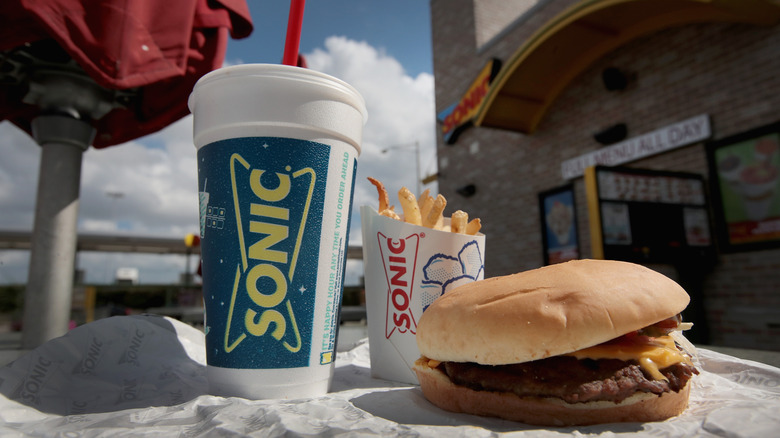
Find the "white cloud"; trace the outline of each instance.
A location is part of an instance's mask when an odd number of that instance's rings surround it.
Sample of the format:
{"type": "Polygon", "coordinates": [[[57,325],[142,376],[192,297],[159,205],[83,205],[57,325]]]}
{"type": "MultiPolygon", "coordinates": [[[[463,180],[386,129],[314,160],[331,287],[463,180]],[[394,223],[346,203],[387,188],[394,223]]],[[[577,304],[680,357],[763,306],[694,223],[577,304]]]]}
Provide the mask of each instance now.
{"type": "MultiPolygon", "coordinates": [[[[181,236],[198,230],[198,217],[196,151],[192,143],[192,122],[189,116],[157,133],[122,145],[101,150],[90,149],[83,157],[79,231],[104,234],[118,233],[145,236],[181,236]]],[[[381,179],[392,193],[404,186],[415,189],[415,152],[412,146],[416,141],[420,144],[422,172],[435,172],[435,121],[433,77],[429,74],[408,77],[400,62],[368,44],[341,37],[326,39],[324,47],[306,55],[309,67],[345,80],[359,90],[365,99],[369,115],[358,165],[352,222],[351,244],[360,244],[360,218],[357,211],[361,204],[376,204],[376,192],[366,179],[369,175],[381,179]],[[382,149],[397,145],[408,145],[383,154],[382,149]]],[[[31,138],[5,121],[0,127],[0,208],[3,212],[0,229],[30,229],[33,217],[40,150],[31,138]]],[[[78,261],[79,267],[87,271],[87,281],[111,281],[115,268],[130,263],[139,268],[142,283],[175,282],[184,267],[184,258],[162,262],[161,256],[115,255],[101,257],[91,254],[81,254],[78,261]]],[[[26,281],[26,257],[19,257],[20,251],[0,251],[0,283],[26,281]]],[[[354,284],[362,273],[362,263],[349,262],[346,284],[354,284]]]]}
{"type": "Polygon", "coordinates": [[[0,209],[2,209],[2,220],[0,220],[0,227],[4,229],[28,229],[34,217],[35,201],[40,153],[40,147],[25,133],[6,121],[0,124],[0,176],[0,209]]]}
{"type": "Polygon", "coordinates": [[[105,232],[116,231],[155,236],[184,235],[198,230],[196,150],[191,141],[192,118],[188,116],[160,132],[139,140],[102,150],[89,150],[85,156],[82,172],[82,197],[80,228],[85,232],[105,232]]]}
{"type": "MultiPolygon", "coordinates": [[[[376,190],[367,182],[366,177],[371,176],[381,180],[392,194],[403,186],[416,190],[414,142],[419,142],[421,174],[435,172],[435,112],[433,75],[421,74],[414,78],[406,75],[401,64],[395,59],[363,42],[358,42],[342,37],[329,37],[325,43],[325,48],[306,55],[309,67],[337,77],[353,85],[364,97],[369,115],[363,138],[362,151],[359,161],[355,192],[351,241],[357,243],[361,242],[358,209],[361,204],[376,205],[376,190]],[[385,153],[381,152],[388,148],[392,149],[385,153]]],[[[391,203],[396,198],[391,195],[391,203]]]]}

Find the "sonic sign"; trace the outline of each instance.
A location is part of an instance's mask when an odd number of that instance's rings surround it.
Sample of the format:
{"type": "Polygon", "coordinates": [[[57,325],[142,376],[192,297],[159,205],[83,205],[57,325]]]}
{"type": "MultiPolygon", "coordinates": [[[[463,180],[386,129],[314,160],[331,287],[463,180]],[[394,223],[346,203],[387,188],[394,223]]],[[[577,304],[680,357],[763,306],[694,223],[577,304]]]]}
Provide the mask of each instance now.
{"type": "Polygon", "coordinates": [[[501,68],[501,61],[497,59],[490,59],[483,68],[476,79],[470,86],[467,91],[458,102],[451,105],[443,111],[438,114],[437,119],[442,125],[442,132],[444,140],[448,144],[454,144],[459,134],[471,125],[473,119],[485,98],[492,82],[501,68]]]}

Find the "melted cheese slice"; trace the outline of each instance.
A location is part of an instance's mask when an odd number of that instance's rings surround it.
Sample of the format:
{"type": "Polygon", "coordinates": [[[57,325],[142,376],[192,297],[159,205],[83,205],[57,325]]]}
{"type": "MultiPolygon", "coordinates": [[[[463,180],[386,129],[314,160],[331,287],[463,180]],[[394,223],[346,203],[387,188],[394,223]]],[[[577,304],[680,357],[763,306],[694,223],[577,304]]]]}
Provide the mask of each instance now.
{"type": "Polygon", "coordinates": [[[579,359],[615,359],[627,361],[635,360],[639,363],[640,367],[656,380],[667,380],[659,370],[681,362],[690,363],[690,359],[681,353],[670,336],[654,337],[653,342],[645,344],[602,344],[566,354],[568,356],[573,356],[579,359]]]}

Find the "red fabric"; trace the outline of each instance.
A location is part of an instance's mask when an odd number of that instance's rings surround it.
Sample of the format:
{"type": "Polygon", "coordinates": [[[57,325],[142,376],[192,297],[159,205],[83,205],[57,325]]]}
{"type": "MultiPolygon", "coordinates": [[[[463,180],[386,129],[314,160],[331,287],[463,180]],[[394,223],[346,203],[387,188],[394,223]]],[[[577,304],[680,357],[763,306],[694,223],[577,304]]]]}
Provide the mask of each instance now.
{"type": "MultiPolygon", "coordinates": [[[[131,109],[115,109],[96,122],[97,135],[93,145],[98,148],[114,145],[157,131],[188,114],[187,99],[196,81],[204,74],[222,65],[229,36],[237,39],[247,37],[252,31],[251,17],[245,0],[4,0],[0,13],[0,50],[9,50],[29,42],[52,38],[101,86],[111,89],[143,88],[135,107],[131,109]]],[[[30,120],[37,115],[39,109],[20,102],[19,90],[0,88],[0,115],[30,133],[30,120]]]]}

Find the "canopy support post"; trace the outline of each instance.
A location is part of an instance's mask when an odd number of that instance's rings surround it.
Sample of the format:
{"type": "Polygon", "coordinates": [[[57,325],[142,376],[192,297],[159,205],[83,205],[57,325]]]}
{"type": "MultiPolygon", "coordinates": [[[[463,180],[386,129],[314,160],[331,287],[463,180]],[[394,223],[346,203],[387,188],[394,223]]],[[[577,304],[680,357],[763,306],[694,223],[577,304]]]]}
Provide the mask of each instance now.
{"type": "Polygon", "coordinates": [[[70,317],[77,245],[77,228],[81,171],[83,152],[91,145],[96,131],[89,123],[69,115],[42,115],[32,121],[33,135],[42,148],[34,225],[31,244],[30,261],[24,308],[22,349],[33,349],[49,340],[66,334],[70,317]]]}

